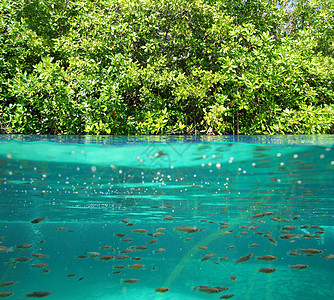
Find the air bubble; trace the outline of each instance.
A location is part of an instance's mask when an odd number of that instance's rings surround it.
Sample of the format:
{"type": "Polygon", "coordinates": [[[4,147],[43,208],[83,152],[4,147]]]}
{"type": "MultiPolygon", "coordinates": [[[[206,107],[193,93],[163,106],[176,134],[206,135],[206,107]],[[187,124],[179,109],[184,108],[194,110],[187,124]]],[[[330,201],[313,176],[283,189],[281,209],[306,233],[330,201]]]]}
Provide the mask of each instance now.
{"type": "Polygon", "coordinates": [[[293,157],[293,158],[297,159],[295,158],[298,158],[298,154],[294,154],[293,157]]]}
{"type": "Polygon", "coordinates": [[[91,169],[92,172],[96,172],[97,168],[96,166],[92,166],[91,169]]]}
{"type": "Polygon", "coordinates": [[[320,159],[322,159],[326,157],[324,156],[326,155],[322,154],[320,155],[320,159]]]}

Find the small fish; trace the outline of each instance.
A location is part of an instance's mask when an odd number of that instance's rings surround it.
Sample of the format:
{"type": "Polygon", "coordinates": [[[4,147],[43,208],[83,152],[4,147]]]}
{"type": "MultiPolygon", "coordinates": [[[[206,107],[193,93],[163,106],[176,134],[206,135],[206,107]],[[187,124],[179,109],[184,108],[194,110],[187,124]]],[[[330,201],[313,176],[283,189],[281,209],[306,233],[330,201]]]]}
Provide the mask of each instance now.
{"type": "Polygon", "coordinates": [[[115,271],[111,274],[117,275],[115,274],[120,274],[122,272],[120,271],[115,271]]]}
{"type": "Polygon", "coordinates": [[[136,269],[135,270],[143,268],[145,265],[143,264],[135,264],[128,266],[132,269],[136,269]]]}
{"type": "Polygon", "coordinates": [[[124,260],[130,257],[126,255],[119,255],[114,258],[117,260],[124,260]]]}
{"type": "Polygon", "coordinates": [[[1,283],[0,282],[0,287],[5,287],[14,285],[20,282],[18,281],[5,281],[1,283]]]}
{"type": "Polygon", "coordinates": [[[125,238],[120,241],[125,242],[130,242],[134,240],[131,238],[125,238]]]}
{"type": "Polygon", "coordinates": [[[264,255],[256,258],[258,259],[256,260],[268,261],[272,261],[277,259],[277,257],[270,255],[264,255]]]}
{"type": "Polygon", "coordinates": [[[43,268],[49,265],[45,263],[37,263],[30,266],[33,268],[43,268]]]}
{"type": "Polygon", "coordinates": [[[269,240],[272,244],[276,246],[277,244],[277,243],[273,238],[269,238],[269,240]]]}
{"type": "Polygon", "coordinates": [[[78,274],[68,274],[67,277],[74,277],[78,274]]]}
{"type": "Polygon", "coordinates": [[[37,218],[31,221],[32,224],[37,224],[45,220],[45,218],[37,218]]]}
{"type": "Polygon", "coordinates": [[[42,253],[35,253],[31,254],[33,257],[40,258],[44,258],[48,257],[48,256],[42,253]]]}
{"type": "Polygon", "coordinates": [[[234,294],[227,294],[219,297],[221,298],[219,299],[229,299],[235,296],[234,294]]]}
{"type": "Polygon", "coordinates": [[[74,258],[82,259],[86,259],[88,257],[85,255],[79,255],[74,258]]]}
{"type": "Polygon", "coordinates": [[[14,294],[14,292],[0,292],[0,298],[5,298],[10,296],[14,294]]]}
{"type": "Polygon", "coordinates": [[[160,232],[155,232],[157,233],[146,234],[153,237],[158,237],[163,235],[166,233],[160,232]]]}
{"type": "Polygon", "coordinates": [[[203,250],[207,250],[209,248],[206,246],[198,246],[197,249],[203,250]]]}
{"type": "Polygon", "coordinates": [[[250,233],[246,232],[241,232],[240,235],[248,235],[250,233]]]}
{"type": "Polygon", "coordinates": [[[137,260],[142,260],[142,258],[140,257],[133,257],[130,259],[134,260],[139,261],[137,260]]]}
{"type": "Polygon", "coordinates": [[[232,246],[229,246],[226,248],[227,250],[235,248],[235,245],[230,245],[232,246]]]}
{"type": "Polygon", "coordinates": [[[0,246],[0,253],[3,252],[13,252],[13,247],[10,247],[0,246]]]}
{"type": "Polygon", "coordinates": [[[300,256],[300,253],[297,252],[297,250],[291,250],[289,253],[289,255],[294,256],[300,256]]]}
{"type": "Polygon", "coordinates": [[[306,229],[311,228],[311,225],[308,224],[306,225],[301,226],[301,229],[306,229]]]}
{"type": "Polygon", "coordinates": [[[122,269],[127,267],[124,265],[117,265],[112,268],[117,269],[122,269]]]}
{"type": "Polygon", "coordinates": [[[255,230],[259,228],[261,226],[251,226],[250,225],[249,230],[255,230]]]}
{"type": "Polygon", "coordinates": [[[212,258],[214,254],[208,254],[204,256],[201,260],[202,261],[206,261],[212,258]]]}
{"type": "Polygon", "coordinates": [[[127,223],[126,226],[129,226],[127,227],[132,226],[135,224],[133,223],[127,223]]]}
{"type": "Polygon", "coordinates": [[[202,286],[197,286],[199,287],[195,287],[194,290],[197,291],[209,294],[214,294],[219,293],[228,288],[218,287],[202,286]]]}
{"type": "Polygon", "coordinates": [[[122,233],[115,233],[114,236],[119,237],[125,237],[126,235],[122,233]]]}
{"type": "Polygon", "coordinates": [[[137,233],[144,233],[149,231],[145,229],[139,229],[141,228],[132,230],[132,232],[137,233]]]}
{"type": "Polygon", "coordinates": [[[265,216],[268,216],[273,214],[273,212],[265,212],[263,213],[259,213],[252,216],[250,217],[255,218],[261,218],[265,216]]]}
{"type": "Polygon", "coordinates": [[[296,234],[287,234],[279,236],[279,238],[285,240],[289,240],[294,238],[298,238],[298,235],[296,234]]]}
{"type": "Polygon", "coordinates": [[[205,231],[202,229],[200,229],[196,227],[186,226],[184,226],[180,225],[179,227],[178,225],[178,230],[182,232],[184,232],[188,234],[198,232],[205,231]]]}
{"type": "Polygon", "coordinates": [[[46,274],[50,272],[51,270],[47,268],[44,268],[43,271],[44,274],[46,274]]]}
{"type": "Polygon", "coordinates": [[[165,228],[159,227],[161,228],[157,228],[156,231],[163,231],[167,229],[165,228]]]}
{"type": "Polygon", "coordinates": [[[32,258],[26,257],[21,257],[17,258],[14,258],[13,261],[16,262],[24,262],[22,263],[32,260],[32,258]]]}
{"type": "Polygon", "coordinates": [[[171,216],[170,216],[166,216],[161,219],[166,220],[173,220],[176,218],[171,216]]]}
{"type": "Polygon", "coordinates": [[[232,275],[231,277],[230,275],[230,280],[234,282],[235,282],[237,278],[236,275],[232,275]]]}
{"type": "Polygon", "coordinates": [[[150,249],[146,246],[138,246],[134,249],[136,249],[136,251],[142,251],[150,249]]]}
{"type": "Polygon", "coordinates": [[[158,249],[153,252],[156,253],[161,253],[167,250],[164,248],[158,248],[158,249]]]}
{"type": "Polygon", "coordinates": [[[149,245],[155,243],[159,240],[158,239],[154,239],[150,241],[146,244],[149,245]]]}
{"type": "Polygon", "coordinates": [[[56,228],[57,231],[61,231],[66,230],[66,227],[60,227],[56,228]]]}
{"type": "Polygon", "coordinates": [[[328,254],[330,255],[326,256],[326,259],[329,260],[334,259],[334,255],[332,254],[328,254]]]}
{"type": "Polygon", "coordinates": [[[122,219],[121,222],[125,223],[129,223],[129,219],[122,219]]]}
{"type": "Polygon", "coordinates": [[[307,240],[312,239],[314,238],[314,235],[312,234],[305,234],[301,237],[304,239],[309,239],[307,240]]]}
{"type": "Polygon", "coordinates": [[[309,248],[305,249],[300,249],[300,251],[309,255],[312,255],[321,254],[324,252],[321,250],[309,248]]]}
{"type": "Polygon", "coordinates": [[[258,270],[258,272],[265,273],[272,273],[277,271],[277,269],[273,268],[262,268],[258,270]]]}
{"type": "Polygon", "coordinates": [[[133,250],[129,248],[125,249],[119,252],[123,254],[132,252],[133,250]]]}
{"type": "Polygon", "coordinates": [[[26,294],[26,297],[35,298],[41,298],[46,297],[52,294],[50,292],[42,291],[37,291],[32,293],[26,294]]]}
{"type": "Polygon", "coordinates": [[[223,257],[221,257],[220,260],[225,261],[229,259],[229,257],[225,256],[223,257]]]}
{"type": "Polygon", "coordinates": [[[130,283],[131,284],[136,283],[140,280],[138,279],[131,278],[129,279],[124,279],[123,282],[126,283],[130,283]]]}
{"type": "Polygon", "coordinates": [[[254,254],[250,254],[246,255],[237,260],[237,263],[243,263],[249,260],[253,255],[254,254]]]}
{"type": "Polygon", "coordinates": [[[304,269],[308,268],[308,265],[301,264],[298,264],[290,266],[291,269],[304,269]]]}
{"type": "Polygon", "coordinates": [[[257,247],[260,245],[256,243],[254,243],[252,244],[248,247],[253,247],[251,248],[257,247]]]}
{"type": "Polygon", "coordinates": [[[155,288],[155,292],[164,293],[169,291],[170,289],[169,288],[161,287],[156,289],[155,288]]]}
{"type": "Polygon", "coordinates": [[[293,230],[297,228],[296,226],[290,225],[291,226],[286,226],[281,229],[285,230],[289,230],[287,231],[293,230]]]}
{"type": "Polygon", "coordinates": [[[89,256],[92,257],[96,257],[100,255],[100,253],[96,252],[88,252],[89,256]]]}
{"type": "Polygon", "coordinates": [[[100,247],[100,249],[107,249],[113,246],[107,245],[105,246],[100,247]]]}
{"type": "Polygon", "coordinates": [[[106,256],[99,257],[98,260],[104,261],[108,261],[114,258],[115,258],[115,256],[109,255],[104,255],[106,256]]]}
{"type": "Polygon", "coordinates": [[[27,249],[33,247],[33,245],[31,244],[24,244],[20,245],[17,245],[16,248],[19,249],[27,249]]]}
{"type": "Polygon", "coordinates": [[[77,280],[80,281],[84,279],[84,277],[82,277],[77,280]]]}

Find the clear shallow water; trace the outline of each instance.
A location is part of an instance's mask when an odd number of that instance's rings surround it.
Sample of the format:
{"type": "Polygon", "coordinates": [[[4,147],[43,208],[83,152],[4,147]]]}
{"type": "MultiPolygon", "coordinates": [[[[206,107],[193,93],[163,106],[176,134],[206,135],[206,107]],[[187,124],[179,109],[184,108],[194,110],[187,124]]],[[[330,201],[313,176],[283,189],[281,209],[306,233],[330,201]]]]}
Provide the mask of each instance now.
{"type": "Polygon", "coordinates": [[[331,299],[333,294],[334,259],[325,259],[334,252],[334,153],[332,136],[220,137],[66,137],[0,136],[0,236],[4,237],[0,246],[11,248],[10,252],[0,251],[0,283],[8,280],[19,281],[16,285],[0,288],[0,292],[15,292],[9,299],[24,299],[25,294],[37,291],[48,291],[52,293],[47,299],[215,299],[227,294],[234,294],[233,299],[331,299]],[[118,256],[126,248],[133,250],[125,260],[100,261],[98,257],[109,255],[118,256]],[[224,287],[229,289],[216,294],[193,291],[197,286],[224,287]],[[295,239],[282,240],[284,226],[296,226],[288,232],[298,235],[295,239]],[[179,230],[179,226],[190,226],[204,230],[188,234],[179,230]],[[307,257],[300,249],[320,249],[323,253],[307,257]],[[45,261],[50,272],[46,273],[30,266],[45,261]],[[75,258],[92,251],[101,253],[97,258],[75,258]],[[256,260],[261,255],[272,255],[278,258],[271,262],[256,260]],[[258,272],[263,267],[276,268],[276,272],[269,274],[258,272]],[[25,256],[33,259],[27,262],[12,263],[14,259],[25,256]],[[254,254],[246,263],[237,263],[238,259],[248,254],[254,254]],[[152,237],[146,233],[156,233],[158,228],[164,228],[162,236],[152,237]],[[305,270],[290,269],[295,264],[309,265],[305,270]],[[158,287],[166,287],[171,290],[163,294],[154,292],[158,287]],[[48,258],[33,258],[34,253],[46,253],[48,258]],[[138,283],[128,284],[122,281],[131,278],[139,279],[138,283]],[[265,211],[274,213],[260,218],[252,217],[265,211]],[[33,244],[30,249],[17,249],[16,245],[33,244]],[[135,270],[128,267],[136,263],[143,264],[143,268],[135,270]],[[46,218],[37,225],[30,222],[37,218],[46,218]],[[214,254],[208,261],[200,261],[206,254],[214,254]],[[135,225],[127,226],[121,220],[126,218],[135,225]],[[136,251],[136,246],[147,246],[148,250],[136,251]],[[324,229],[314,228],[300,228],[305,225],[319,226],[324,229]],[[148,230],[141,234],[132,231],[139,228],[148,230]],[[266,234],[270,234],[277,244],[272,244],[266,234]],[[305,240],[305,234],[319,235],[305,240]],[[222,228],[221,222],[229,223],[228,228],[222,228]],[[291,250],[297,250],[298,256],[290,255],[291,250]],[[238,276],[235,282],[229,280],[232,275],[238,276]],[[154,253],[159,248],[167,249],[161,253],[154,253]],[[116,237],[114,233],[124,233],[124,237],[116,237]],[[197,246],[207,246],[208,250],[200,250],[197,246]],[[133,238],[129,243],[121,240],[125,238],[133,238]],[[114,269],[118,265],[124,265],[125,269],[114,269]],[[167,216],[172,216],[174,220],[163,220],[167,216]],[[99,249],[107,245],[113,246],[107,249],[99,249]],[[157,243],[147,243],[156,238],[157,243]],[[139,256],[141,261],[132,260],[139,256]],[[250,247],[254,242],[259,246],[250,247]]]}

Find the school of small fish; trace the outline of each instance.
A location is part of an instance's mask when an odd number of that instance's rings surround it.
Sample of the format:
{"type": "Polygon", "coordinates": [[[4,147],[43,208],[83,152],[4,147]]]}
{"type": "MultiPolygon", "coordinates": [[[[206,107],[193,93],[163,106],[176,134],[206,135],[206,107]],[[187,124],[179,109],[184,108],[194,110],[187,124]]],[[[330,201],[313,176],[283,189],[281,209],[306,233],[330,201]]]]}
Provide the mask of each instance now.
{"type": "MultiPolygon", "coordinates": [[[[154,246],[164,234],[165,227],[156,228],[156,232],[149,232],[149,230],[144,228],[136,228],[131,230],[132,235],[139,234],[145,234],[152,238],[146,245],[133,245],[135,237],[127,237],[129,231],[123,231],[126,233],[114,233],[114,236],[130,246],[117,252],[112,245],[105,245],[87,253],[75,255],[75,259],[83,259],[94,258],[100,261],[115,261],[113,275],[120,274],[128,269],[136,270],[145,269],[145,257],[137,256],[129,256],[128,254],[143,252],[150,250],[155,254],[160,255],[169,249],[154,246]],[[141,261],[144,263],[124,264],[117,264],[118,261],[129,261],[130,259],[134,261],[141,261]],[[110,250],[112,254],[101,254],[101,251],[110,250]]],[[[320,239],[325,230],[317,225],[300,225],[299,227],[294,225],[285,226],[281,226],[281,233],[274,239],[271,232],[264,233],[256,230],[260,230],[261,225],[267,222],[293,222],[299,219],[300,215],[294,216],[289,219],[281,220],[280,216],[275,216],[274,212],[269,211],[254,214],[249,216],[249,223],[238,226],[242,231],[238,234],[234,229],[224,230],[232,226],[227,222],[218,222],[218,236],[222,237],[227,234],[235,233],[234,237],[237,238],[252,233],[263,237],[264,243],[269,243],[274,246],[277,246],[278,241],[289,243],[297,241],[301,239],[307,240],[320,239]],[[307,233],[300,231],[305,229],[317,231],[318,234],[307,233]],[[266,222],[262,218],[267,218],[266,222]]],[[[262,262],[268,262],[272,263],[280,258],[273,255],[264,253],[263,255],[255,257],[255,261],[259,261],[259,267],[257,271],[264,274],[279,273],[281,269],[270,266],[264,267],[262,262]]],[[[192,238],[186,238],[187,235],[198,234],[204,234],[206,230],[190,225],[174,225],[174,231],[185,236],[185,242],[189,242],[192,238]]],[[[243,264],[253,259],[253,253],[246,253],[255,247],[259,247],[258,243],[251,243],[248,249],[244,249],[245,255],[238,257],[231,257],[223,256],[218,259],[222,262],[231,259],[237,264],[243,264]]],[[[26,263],[35,259],[48,259],[50,255],[40,252],[33,252],[30,257],[24,256],[14,257],[5,264],[12,265],[19,263],[26,263]]],[[[325,252],[321,249],[309,248],[298,248],[290,251],[287,255],[294,256],[307,256],[309,257],[321,255],[325,252]]],[[[193,291],[208,294],[218,294],[229,289],[228,287],[220,286],[211,286],[202,285],[193,287],[193,291]]],[[[34,248],[34,245],[29,243],[13,246],[0,246],[0,252],[15,252],[15,249],[24,250],[34,248]]],[[[52,293],[48,291],[43,291],[41,286],[41,291],[26,292],[26,298],[42,298],[50,296],[52,293]]],[[[31,268],[39,269],[43,269],[43,273],[47,273],[51,271],[48,267],[48,263],[44,262],[35,262],[30,265],[31,268]]],[[[289,266],[291,270],[302,270],[306,269],[310,266],[305,263],[298,263],[289,266]]],[[[18,280],[0,282],[0,288],[7,288],[19,284],[18,280]]],[[[125,284],[139,284],[140,278],[127,278],[120,281],[125,284]]],[[[208,253],[198,260],[204,262],[211,261],[213,257],[217,256],[215,253],[208,253]]],[[[154,292],[161,293],[172,292],[170,287],[156,287],[154,292]]],[[[14,295],[14,292],[6,291],[0,291],[0,298],[6,298],[14,295]]],[[[205,245],[197,245],[196,249],[203,251],[210,252],[210,247],[205,245]]],[[[228,278],[236,285],[238,284],[237,275],[231,274],[228,278]]],[[[334,259],[334,254],[328,253],[322,256],[326,261],[334,259]]],[[[226,294],[219,297],[222,299],[229,299],[235,296],[235,294],[226,294]]],[[[171,216],[165,216],[161,220],[171,222],[176,219],[171,216]]],[[[38,224],[47,218],[38,218],[31,221],[32,224],[38,224]]],[[[123,219],[119,221],[124,224],[127,228],[129,223],[129,219],[123,219]]],[[[206,222],[209,224],[216,224],[216,222],[204,219],[199,222],[206,222]]],[[[72,273],[63,275],[67,277],[76,277],[77,274],[72,273]]],[[[231,245],[225,248],[228,251],[235,248],[235,245],[231,245]]],[[[59,231],[66,230],[66,227],[59,227],[54,230],[59,231]]],[[[219,265],[216,257],[216,261],[212,261],[214,264],[219,265]]],[[[5,242],[5,237],[1,237],[1,241],[5,242]]],[[[86,277],[81,277],[77,281],[81,281],[86,277]]],[[[227,278],[221,281],[227,283],[227,278]]],[[[151,271],[156,270],[153,267],[151,271]]],[[[44,239],[41,244],[45,243],[44,239]]]]}

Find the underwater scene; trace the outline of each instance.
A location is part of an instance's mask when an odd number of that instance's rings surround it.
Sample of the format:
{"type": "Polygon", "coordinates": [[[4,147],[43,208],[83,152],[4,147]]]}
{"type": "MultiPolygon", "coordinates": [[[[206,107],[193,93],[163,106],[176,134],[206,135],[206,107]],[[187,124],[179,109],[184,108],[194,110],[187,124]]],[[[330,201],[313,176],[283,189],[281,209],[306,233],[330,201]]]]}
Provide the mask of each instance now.
{"type": "Polygon", "coordinates": [[[309,136],[278,136],[166,137],[44,136],[0,135],[0,297],[16,300],[33,298],[87,300],[144,300],[247,299],[266,300],[333,299],[334,285],[334,137],[329,135],[309,136]]]}

